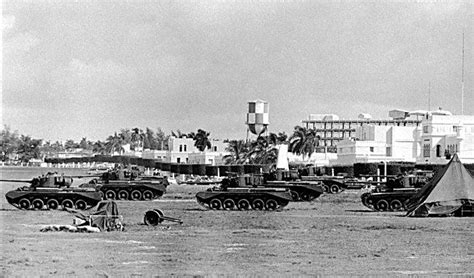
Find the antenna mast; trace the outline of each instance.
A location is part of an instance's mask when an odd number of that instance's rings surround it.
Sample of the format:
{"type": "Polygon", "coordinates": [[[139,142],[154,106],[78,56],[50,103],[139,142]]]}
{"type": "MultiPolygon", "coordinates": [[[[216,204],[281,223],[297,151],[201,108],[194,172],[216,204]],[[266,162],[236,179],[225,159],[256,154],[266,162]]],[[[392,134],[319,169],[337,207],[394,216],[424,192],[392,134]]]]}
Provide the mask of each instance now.
{"type": "Polygon", "coordinates": [[[430,85],[431,83],[429,82],[428,98],[428,111],[431,111],[431,96],[430,85]]]}
{"type": "Polygon", "coordinates": [[[462,80],[461,103],[461,115],[464,115],[464,32],[463,30],[462,47],[462,80]]]}

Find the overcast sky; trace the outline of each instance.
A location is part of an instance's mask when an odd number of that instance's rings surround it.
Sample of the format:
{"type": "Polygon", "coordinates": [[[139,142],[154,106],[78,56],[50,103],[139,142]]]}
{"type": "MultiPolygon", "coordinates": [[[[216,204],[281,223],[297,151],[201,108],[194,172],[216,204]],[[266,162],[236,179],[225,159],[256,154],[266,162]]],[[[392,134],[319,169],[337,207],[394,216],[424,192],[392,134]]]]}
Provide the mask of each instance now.
{"type": "Polygon", "coordinates": [[[81,139],[102,140],[122,128],[162,128],[168,135],[172,129],[190,132],[201,128],[211,132],[211,138],[245,138],[247,102],[258,98],[268,101],[270,106],[270,132],[290,131],[311,113],[334,113],[345,119],[356,118],[361,113],[369,113],[375,118],[388,118],[388,111],[396,108],[409,110],[428,109],[428,89],[431,82],[431,108],[441,107],[456,114],[461,114],[462,38],[463,28],[465,33],[465,114],[474,114],[473,77],[473,4],[469,1],[387,1],[382,4],[371,1],[122,1],[16,1],[3,1],[2,44],[2,121],[12,129],[36,138],[51,140],[81,139]]]}

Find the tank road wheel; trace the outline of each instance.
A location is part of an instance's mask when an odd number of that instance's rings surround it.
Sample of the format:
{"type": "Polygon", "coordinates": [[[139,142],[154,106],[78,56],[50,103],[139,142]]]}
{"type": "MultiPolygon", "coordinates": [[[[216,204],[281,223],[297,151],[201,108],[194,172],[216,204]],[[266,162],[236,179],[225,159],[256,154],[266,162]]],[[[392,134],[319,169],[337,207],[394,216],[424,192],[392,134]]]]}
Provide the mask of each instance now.
{"type": "Polygon", "coordinates": [[[74,205],[73,201],[69,199],[64,199],[66,200],[63,200],[61,204],[63,208],[73,208],[74,206],[74,205]]]}
{"type": "Polygon", "coordinates": [[[226,199],[225,201],[224,199],[223,205],[224,209],[229,210],[230,210],[234,209],[235,205],[235,202],[231,199],[226,199]]]}
{"type": "Polygon", "coordinates": [[[132,200],[141,200],[142,198],[142,193],[138,190],[134,190],[131,192],[131,196],[132,200]]]}
{"type": "Polygon", "coordinates": [[[119,200],[128,200],[129,195],[127,191],[125,190],[121,190],[118,192],[118,196],[119,200]]]}
{"type": "Polygon", "coordinates": [[[84,200],[80,199],[76,201],[75,204],[76,209],[81,210],[85,210],[87,208],[87,204],[84,200]]]}
{"type": "Polygon", "coordinates": [[[55,199],[51,199],[47,201],[46,205],[48,209],[54,210],[58,209],[59,205],[59,202],[55,199]]]}
{"type": "Polygon", "coordinates": [[[329,189],[330,191],[330,193],[335,194],[337,194],[340,190],[339,186],[335,185],[331,185],[329,189]]]}
{"type": "Polygon", "coordinates": [[[306,192],[303,192],[300,196],[301,200],[306,201],[310,201],[310,194],[306,192]]]}
{"type": "Polygon", "coordinates": [[[35,210],[39,210],[43,209],[44,206],[44,202],[40,199],[34,199],[32,202],[33,207],[35,210]]]}
{"type": "Polygon", "coordinates": [[[246,199],[242,199],[238,201],[237,205],[238,209],[243,210],[249,210],[250,208],[250,204],[248,200],[246,199]]]}
{"type": "Polygon", "coordinates": [[[376,204],[375,208],[380,211],[387,211],[389,209],[389,205],[387,201],[383,199],[379,200],[376,204]]]}
{"type": "Polygon", "coordinates": [[[390,209],[393,211],[398,211],[402,210],[403,206],[403,205],[401,201],[397,199],[395,199],[390,202],[390,209]]]}
{"type": "Polygon", "coordinates": [[[209,207],[214,210],[218,210],[221,209],[222,205],[222,203],[219,199],[215,198],[211,200],[209,204],[209,207]]]}
{"type": "Polygon", "coordinates": [[[21,199],[18,203],[18,204],[21,209],[25,209],[26,210],[30,208],[31,204],[31,203],[28,199],[25,198],[21,199]]]}
{"type": "Polygon", "coordinates": [[[266,201],[266,205],[265,206],[267,210],[274,210],[278,208],[278,203],[274,199],[270,199],[266,201]]]}
{"type": "Polygon", "coordinates": [[[252,208],[255,210],[263,210],[265,207],[264,201],[261,199],[255,199],[252,203],[252,208]]]}
{"type": "Polygon", "coordinates": [[[293,201],[298,201],[300,198],[300,194],[299,196],[298,192],[291,190],[290,192],[291,198],[292,196],[293,201]]]}
{"type": "Polygon", "coordinates": [[[116,194],[114,190],[108,190],[105,192],[105,196],[107,200],[112,200],[116,199],[116,194]]]}
{"type": "Polygon", "coordinates": [[[143,192],[143,198],[146,200],[152,200],[154,196],[153,192],[149,191],[151,190],[147,190],[143,192]]]}

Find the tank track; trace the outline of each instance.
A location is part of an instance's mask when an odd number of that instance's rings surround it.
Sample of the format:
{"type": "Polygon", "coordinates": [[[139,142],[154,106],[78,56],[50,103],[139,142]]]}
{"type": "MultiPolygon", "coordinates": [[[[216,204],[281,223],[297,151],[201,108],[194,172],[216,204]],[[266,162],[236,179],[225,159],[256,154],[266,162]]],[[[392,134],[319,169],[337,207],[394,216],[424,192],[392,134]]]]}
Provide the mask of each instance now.
{"type": "Polygon", "coordinates": [[[391,196],[388,194],[384,194],[387,196],[382,197],[380,196],[376,198],[370,192],[366,192],[361,195],[361,201],[363,205],[372,210],[377,211],[406,211],[406,207],[405,204],[408,200],[410,196],[391,196]]]}
{"type": "Polygon", "coordinates": [[[87,210],[97,205],[98,201],[91,202],[83,198],[56,198],[34,197],[23,197],[16,201],[9,202],[10,204],[21,210],[63,210],[66,208],[81,210],[87,210]]]}
{"type": "Polygon", "coordinates": [[[216,197],[209,200],[209,202],[201,201],[197,198],[197,202],[202,206],[207,209],[214,210],[239,210],[243,211],[248,210],[264,210],[269,211],[278,210],[288,205],[289,201],[285,200],[284,201],[271,198],[251,198],[253,197],[245,198],[228,198],[216,197]]]}

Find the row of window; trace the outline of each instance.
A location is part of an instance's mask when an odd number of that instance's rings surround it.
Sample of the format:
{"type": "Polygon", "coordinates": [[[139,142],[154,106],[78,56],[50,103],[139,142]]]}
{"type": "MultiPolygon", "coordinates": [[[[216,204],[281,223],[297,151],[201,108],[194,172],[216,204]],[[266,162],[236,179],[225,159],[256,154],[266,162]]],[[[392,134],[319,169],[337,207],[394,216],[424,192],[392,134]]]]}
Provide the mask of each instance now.
{"type": "MultiPolygon", "coordinates": [[[[183,145],[179,145],[179,152],[187,152],[187,145],[185,144],[183,145]]],[[[217,152],[218,150],[217,151],[217,146],[212,146],[211,149],[211,151],[217,152]]]]}
{"type": "MultiPolygon", "coordinates": [[[[443,154],[441,145],[436,145],[436,157],[440,157],[444,156],[451,155],[458,152],[459,151],[458,146],[457,144],[450,144],[452,145],[448,145],[443,154]]],[[[428,158],[431,156],[431,145],[429,144],[424,144],[423,147],[423,157],[428,158]]]]}
{"type": "MultiPolygon", "coordinates": [[[[432,131],[434,132],[447,133],[454,133],[458,132],[460,127],[458,126],[438,126],[436,127],[432,127],[432,131]]],[[[474,133],[474,126],[468,127],[470,126],[465,126],[464,128],[466,133],[474,133]]],[[[423,125],[423,133],[425,133],[426,134],[430,132],[430,127],[429,125],[425,125],[424,127],[423,125]]]]}

